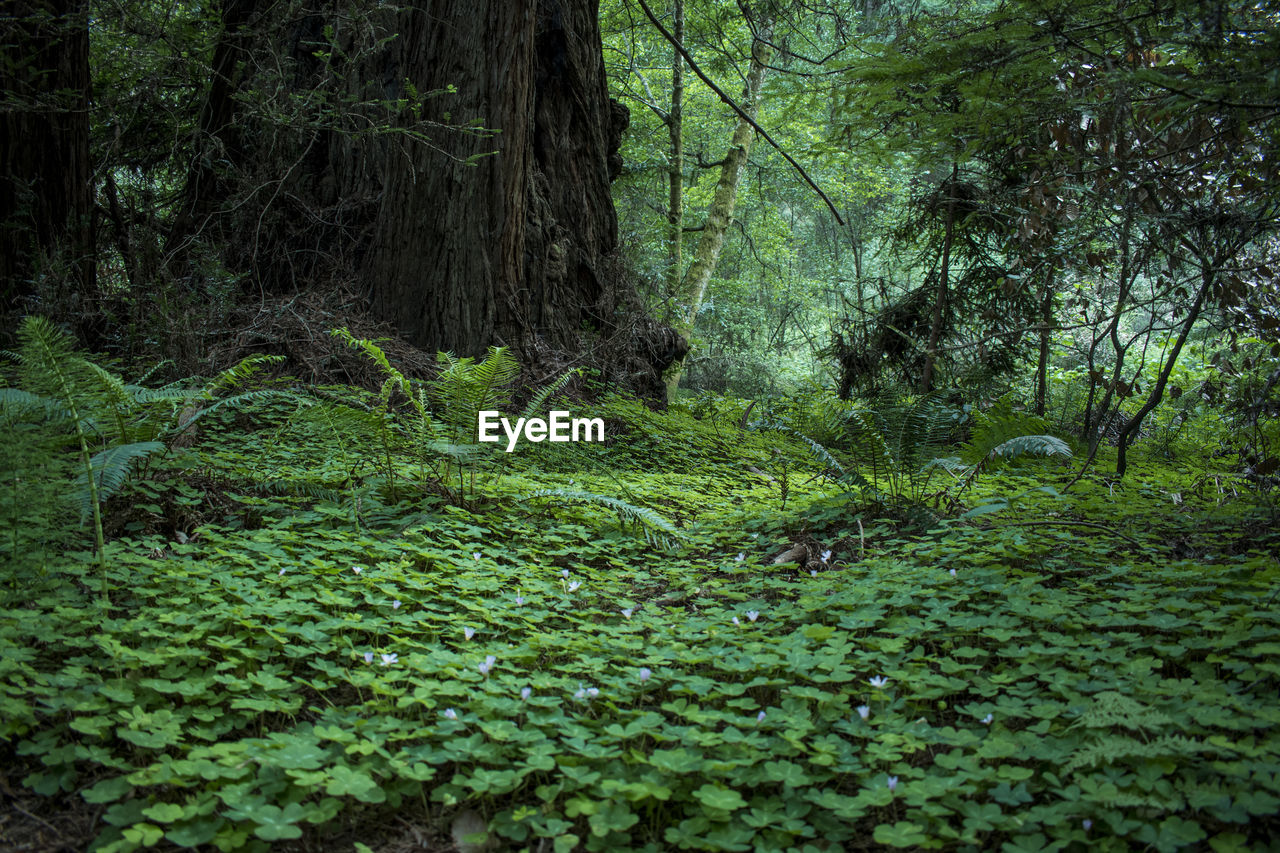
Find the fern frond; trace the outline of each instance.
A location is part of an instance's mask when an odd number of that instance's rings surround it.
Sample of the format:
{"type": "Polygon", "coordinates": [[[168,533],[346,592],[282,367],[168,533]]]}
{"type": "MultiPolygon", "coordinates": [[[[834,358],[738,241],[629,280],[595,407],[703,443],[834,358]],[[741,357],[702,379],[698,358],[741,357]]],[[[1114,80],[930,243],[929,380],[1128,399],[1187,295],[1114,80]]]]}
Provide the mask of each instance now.
{"type": "Polygon", "coordinates": [[[83,393],[83,389],[92,382],[83,366],[85,362],[78,355],[72,338],[45,317],[29,316],[22,321],[17,334],[20,345],[17,351],[6,353],[19,367],[19,385],[25,389],[46,396],[58,397],[67,402],[83,393]]]}
{"type": "Polygon", "coordinates": [[[1014,459],[1023,455],[1072,457],[1071,448],[1060,438],[1047,434],[1015,436],[1002,443],[990,451],[989,458],[1014,459]]]}
{"type": "Polygon", "coordinates": [[[164,359],[149,369],[133,383],[138,386],[142,386],[164,367],[174,364],[173,359],[164,359]]]}
{"type": "MultiPolygon", "coordinates": [[[[110,447],[94,455],[89,461],[96,488],[96,499],[101,503],[119,491],[130,474],[135,462],[148,458],[155,453],[166,449],[166,445],[156,441],[146,441],[110,447]]],[[[93,497],[85,476],[81,475],[77,481],[77,492],[82,508],[82,520],[91,514],[93,497]]]]}
{"type": "Polygon", "coordinates": [[[415,399],[415,409],[418,415],[417,420],[413,426],[414,440],[421,445],[427,445],[441,441],[442,437],[437,427],[435,419],[431,416],[425,389],[420,387],[416,390],[415,399]]]}
{"type": "Polygon", "coordinates": [[[784,423],[755,422],[750,426],[754,429],[765,429],[780,432],[799,440],[823,466],[823,476],[846,486],[856,486],[862,488],[873,489],[872,485],[859,471],[847,469],[825,446],[784,423]]]}
{"type": "Polygon", "coordinates": [[[952,424],[949,417],[949,409],[941,399],[934,395],[927,395],[908,401],[898,407],[884,410],[885,432],[892,455],[902,467],[909,470],[922,468],[930,459],[937,457],[946,446],[952,430],[952,424]]]}
{"type": "Polygon", "coordinates": [[[581,374],[579,370],[570,370],[565,373],[549,384],[542,387],[534,396],[525,407],[521,416],[525,418],[529,418],[541,414],[547,402],[566,387],[572,379],[581,374]]]}
{"type": "Polygon", "coordinates": [[[554,498],[566,503],[594,505],[606,508],[617,514],[620,520],[634,524],[643,531],[646,541],[655,546],[670,547],[683,540],[683,536],[675,526],[651,509],[635,505],[620,499],[590,492],[562,489],[541,489],[524,496],[528,499],[554,498]]]}
{"type": "MultiPolygon", "coordinates": [[[[975,416],[970,440],[963,444],[953,472],[963,475],[960,484],[953,494],[952,505],[957,502],[960,494],[973,483],[982,472],[998,462],[1011,460],[1025,455],[1071,457],[1072,452],[1064,440],[1046,433],[1028,433],[1027,430],[1041,430],[1047,427],[1043,419],[1032,415],[1014,412],[1005,405],[998,404],[993,410],[975,416]]],[[[966,517],[997,511],[1007,505],[1007,500],[977,506],[966,513],[966,517]]]]}
{"type": "Polygon", "coordinates": [[[896,459],[886,439],[881,421],[876,412],[861,404],[851,408],[845,416],[843,428],[846,442],[856,459],[878,466],[895,464],[896,459]]]}
{"type": "Polygon", "coordinates": [[[168,386],[157,388],[150,388],[127,385],[134,398],[139,404],[148,405],[153,403],[168,402],[178,404],[184,403],[203,396],[201,391],[197,389],[168,386]]]}
{"type": "Polygon", "coordinates": [[[83,358],[79,358],[80,366],[97,381],[98,388],[107,400],[116,407],[117,411],[124,412],[132,410],[136,404],[136,386],[132,389],[126,384],[122,378],[100,366],[83,358]]]}
{"type": "Polygon", "coordinates": [[[220,372],[205,386],[204,392],[207,397],[212,398],[222,391],[229,390],[240,385],[251,376],[266,365],[277,364],[284,361],[286,357],[279,355],[257,355],[244,358],[235,365],[220,372]]]}
{"type": "Polygon", "coordinates": [[[968,465],[959,456],[950,456],[946,457],[938,457],[925,464],[929,467],[940,469],[957,476],[964,477],[969,475],[972,471],[972,466],[968,465]]]}
{"type": "Polygon", "coordinates": [[[823,465],[823,475],[833,480],[842,482],[847,480],[851,475],[847,470],[831,453],[826,447],[799,431],[784,423],[775,421],[754,421],[748,427],[755,431],[771,431],[783,433],[797,439],[807,447],[812,455],[823,465]]]}
{"type": "Polygon", "coordinates": [[[327,400],[301,407],[290,417],[290,423],[295,426],[313,423],[324,427],[342,439],[368,443],[378,436],[384,425],[384,420],[381,413],[356,400],[327,400]]]}
{"type": "Polygon", "coordinates": [[[302,497],[339,504],[346,500],[347,495],[343,492],[305,480],[281,479],[269,479],[252,482],[251,487],[254,492],[264,495],[298,497],[302,497]]]}
{"type": "Polygon", "coordinates": [[[15,388],[0,388],[0,422],[9,423],[40,421],[51,423],[63,422],[70,419],[71,415],[68,409],[56,399],[15,388]]]}
{"type": "Polygon", "coordinates": [[[375,340],[355,338],[346,328],[330,329],[330,334],[338,338],[351,347],[362,351],[383,373],[387,377],[380,389],[384,409],[389,409],[391,400],[396,390],[401,391],[411,401],[421,414],[425,411],[419,406],[419,395],[415,394],[410,380],[401,372],[391,364],[385,353],[375,340]]]}
{"type": "Polygon", "coordinates": [[[451,442],[447,440],[438,439],[427,442],[426,449],[431,452],[441,456],[449,457],[457,462],[465,464],[472,461],[482,453],[481,445],[451,442]]]}
{"type": "Polygon", "coordinates": [[[170,435],[177,436],[188,430],[200,419],[223,409],[236,410],[268,400],[286,400],[295,402],[304,407],[312,405],[312,401],[294,392],[268,389],[256,391],[246,392],[230,397],[222,398],[199,410],[183,424],[172,431],[170,435]]]}

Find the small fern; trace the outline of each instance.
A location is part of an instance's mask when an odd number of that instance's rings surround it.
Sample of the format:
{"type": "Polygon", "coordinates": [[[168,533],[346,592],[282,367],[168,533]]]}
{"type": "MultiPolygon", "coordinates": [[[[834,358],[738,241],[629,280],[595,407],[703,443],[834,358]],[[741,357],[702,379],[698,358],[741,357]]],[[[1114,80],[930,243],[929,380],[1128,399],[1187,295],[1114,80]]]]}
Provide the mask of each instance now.
{"type": "Polygon", "coordinates": [[[672,547],[684,539],[683,535],[673,524],[651,509],[635,505],[620,499],[590,492],[562,489],[541,489],[526,495],[525,499],[554,498],[564,503],[594,505],[611,510],[618,516],[620,524],[625,527],[629,525],[641,530],[647,542],[651,545],[659,547],[672,547]]]}

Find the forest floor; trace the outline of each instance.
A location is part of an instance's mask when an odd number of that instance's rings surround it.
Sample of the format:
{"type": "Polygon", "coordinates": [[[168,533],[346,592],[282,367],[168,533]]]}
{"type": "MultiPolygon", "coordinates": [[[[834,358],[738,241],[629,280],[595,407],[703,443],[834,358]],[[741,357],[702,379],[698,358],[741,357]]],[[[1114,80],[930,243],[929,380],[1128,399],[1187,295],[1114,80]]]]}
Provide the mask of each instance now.
{"type": "Polygon", "coordinates": [[[1280,835],[1280,585],[1275,505],[1201,455],[1139,458],[1122,483],[1106,479],[1107,458],[1066,493],[1080,463],[1036,461],[987,473],[958,495],[942,472],[928,483],[885,476],[871,493],[827,481],[804,444],[779,434],[743,431],[740,405],[681,407],[659,414],[617,398],[601,404],[608,439],[603,445],[539,446],[484,457],[453,502],[414,483],[408,466],[394,485],[368,477],[379,455],[279,408],[208,427],[183,454],[146,472],[108,505],[108,606],[100,598],[101,575],[91,554],[29,540],[11,548],[0,625],[0,846],[14,850],[172,848],[384,851],[451,848],[450,828],[487,820],[492,849],[548,850],[1133,849],[1264,849],[1280,835]]]}

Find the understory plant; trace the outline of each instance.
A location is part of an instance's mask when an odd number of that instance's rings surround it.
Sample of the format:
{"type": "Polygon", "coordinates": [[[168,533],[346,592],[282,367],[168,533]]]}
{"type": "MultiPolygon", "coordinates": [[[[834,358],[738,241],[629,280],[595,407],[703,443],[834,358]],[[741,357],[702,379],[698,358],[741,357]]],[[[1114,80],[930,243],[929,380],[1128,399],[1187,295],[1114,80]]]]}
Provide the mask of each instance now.
{"type": "Polygon", "coordinates": [[[185,379],[154,388],[143,385],[158,368],[132,383],[78,352],[71,337],[44,317],[28,316],[18,328],[18,349],[3,354],[14,367],[12,384],[0,389],[0,424],[17,436],[32,434],[18,426],[39,424],[41,432],[65,437],[77,461],[79,476],[61,496],[80,509],[81,523],[91,521],[103,599],[107,591],[102,504],[120,491],[131,476],[158,455],[171,450],[204,418],[221,411],[239,410],[274,398],[300,399],[291,392],[271,388],[233,393],[262,367],[282,360],[276,356],[250,356],[208,381],[185,379]]]}
{"type": "MultiPolygon", "coordinates": [[[[393,500],[397,497],[395,447],[405,441],[416,459],[422,484],[429,481],[441,489],[453,504],[474,507],[482,477],[490,488],[495,485],[513,456],[497,444],[478,441],[478,414],[484,410],[503,411],[512,404],[512,384],[519,373],[519,364],[506,347],[492,347],[481,361],[442,352],[436,355],[440,371],[432,380],[415,384],[390,364],[383,350],[373,341],[355,338],[342,328],[331,333],[366,354],[386,375],[375,407],[364,414],[344,401],[348,414],[335,422],[351,425],[354,418],[374,424],[384,456],[384,468],[393,500]]],[[[616,514],[621,525],[639,531],[652,545],[671,546],[681,538],[679,531],[655,511],[615,497],[577,489],[552,488],[535,490],[523,497],[527,500],[554,499],[566,505],[594,505],[616,514]]],[[[551,399],[563,391],[578,372],[569,371],[537,389],[520,412],[521,420],[541,415],[551,399]]],[[[315,413],[333,419],[330,411],[315,413]]]]}
{"type": "Polygon", "coordinates": [[[830,479],[864,499],[869,497],[877,507],[899,514],[929,510],[930,505],[948,494],[951,507],[984,470],[1026,456],[1071,456],[1070,448],[1061,438],[1048,434],[1045,420],[1014,410],[1008,398],[1003,398],[985,413],[958,409],[938,395],[923,395],[875,405],[859,400],[831,400],[806,408],[804,423],[828,437],[830,448],[781,420],[756,422],[754,428],[781,432],[802,441],[830,479]],[[940,471],[949,472],[956,480],[950,488],[932,488],[940,471]],[[959,455],[943,455],[954,448],[962,426],[969,430],[969,439],[959,443],[959,455]],[[832,448],[849,455],[853,464],[841,463],[832,448]]]}
{"type": "MultiPolygon", "coordinates": [[[[477,426],[480,410],[503,410],[512,403],[511,385],[519,374],[519,365],[507,347],[492,347],[481,361],[444,352],[436,354],[440,372],[428,382],[413,382],[391,364],[382,348],[375,341],[355,338],[347,329],[334,329],[331,334],[366,355],[385,376],[374,407],[352,398],[330,401],[347,410],[336,417],[335,425],[350,427],[362,422],[376,434],[382,460],[382,467],[392,501],[398,500],[396,455],[402,447],[411,454],[419,473],[419,487],[434,485],[452,502],[463,506],[478,498],[478,478],[486,469],[498,477],[505,462],[498,445],[478,442],[477,426]]],[[[532,417],[577,374],[571,371],[538,389],[525,406],[522,417],[532,417]]],[[[333,420],[333,411],[324,410],[316,414],[333,420]]]]}

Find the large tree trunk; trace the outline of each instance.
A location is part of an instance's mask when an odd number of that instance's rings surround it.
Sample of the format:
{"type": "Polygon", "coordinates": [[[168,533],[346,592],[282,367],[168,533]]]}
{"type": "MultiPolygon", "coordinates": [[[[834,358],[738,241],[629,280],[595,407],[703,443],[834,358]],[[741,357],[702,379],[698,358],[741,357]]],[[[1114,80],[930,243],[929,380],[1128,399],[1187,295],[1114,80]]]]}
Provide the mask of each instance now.
{"type": "Polygon", "coordinates": [[[456,123],[477,122],[500,133],[491,137],[454,134],[446,147],[453,160],[423,145],[390,159],[372,246],[362,272],[374,312],[421,346],[474,355],[496,342],[532,347],[570,348],[584,323],[596,324],[592,311],[603,293],[603,263],[616,244],[617,224],[609,189],[626,112],[610,103],[605,84],[597,6],[594,0],[499,0],[470,4],[417,0],[397,43],[395,78],[410,80],[420,92],[455,86],[457,91],[428,101],[429,118],[456,123]]]}
{"type": "MultiPolygon", "coordinates": [[[[368,296],[370,310],[420,348],[478,356],[491,344],[513,345],[527,363],[581,348],[583,330],[618,331],[614,308],[627,303],[625,286],[617,287],[617,223],[609,183],[622,170],[618,150],[629,113],[607,95],[596,0],[414,0],[345,17],[320,0],[296,0],[302,7],[282,22],[278,11],[252,22],[257,52],[286,58],[274,64],[248,57],[257,74],[235,85],[254,97],[231,98],[225,86],[210,88],[209,101],[240,104],[232,115],[210,107],[205,136],[230,156],[222,172],[236,179],[225,189],[193,169],[186,209],[201,212],[195,233],[239,235],[215,241],[229,269],[250,274],[263,294],[356,281],[368,296]],[[231,146],[216,135],[243,124],[231,146]]],[[[617,354],[619,366],[634,387],[655,383],[663,367],[684,352],[668,329],[648,328],[644,345],[617,354]]],[[[236,49],[243,39],[231,25],[223,42],[236,49]]],[[[254,0],[226,0],[228,10],[252,7],[254,0]]]]}
{"type": "Polygon", "coordinates": [[[88,131],[89,63],[88,8],[86,0],[15,0],[4,5],[4,34],[0,41],[0,315],[18,311],[33,293],[37,276],[50,273],[79,294],[88,294],[93,288],[94,268],[91,217],[93,200],[88,131]]]}

